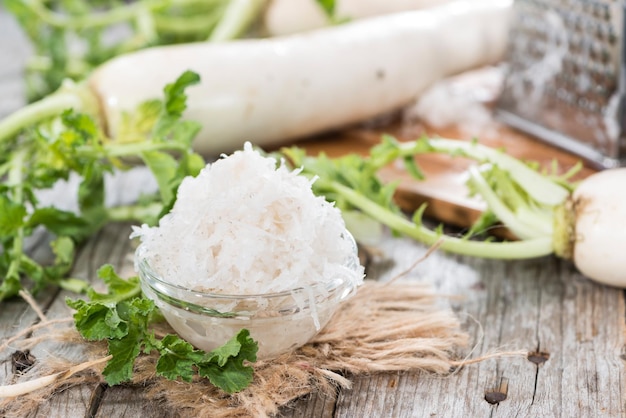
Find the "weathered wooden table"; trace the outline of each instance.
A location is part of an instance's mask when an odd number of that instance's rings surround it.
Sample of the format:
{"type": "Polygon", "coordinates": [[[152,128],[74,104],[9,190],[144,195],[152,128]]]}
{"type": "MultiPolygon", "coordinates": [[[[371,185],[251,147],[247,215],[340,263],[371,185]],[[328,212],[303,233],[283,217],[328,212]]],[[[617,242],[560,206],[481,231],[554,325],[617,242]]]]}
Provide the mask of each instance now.
{"type": "MultiPolygon", "coordinates": [[[[355,378],[352,389],[340,391],[336,397],[314,395],[298,400],[282,410],[285,417],[613,417],[626,416],[625,331],[625,291],[595,284],[576,272],[570,264],[551,257],[521,262],[490,261],[435,253],[409,273],[412,279],[433,283],[441,293],[462,295],[453,301],[452,307],[461,319],[463,327],[471,336],[475,357],[497,349],[526,350],[540,354],[530,360],[522,358],[495,359],[468,366],[449,376],[439,377],[421,373],[389,373],[355,378]]],[[[159,405],[145,401],[140,387],[94,385],[64,391],[31,412],[29,416],[54,417],[165,417],[174,415],[159,405]]],[[[4,115],[24,104],[21,70],[28,52],[27,44],[9,16],[0,10],[0,115],[4,115]]],[[[81,250],[75,269],[77,276],[94,278],[96,269],[102,264],[111,263],[117,266],[129,266],[129,225],[112,225],[104,229],[81,250]]],[[[424,246],[406,239],[389,238],[378,244],[382,257],[368,269],[370,279],[391,277],[407,268],[427,250],[424,246]]],[[[0,304],[0,342],[37,321],[37,316],[22,300],[16,299],[0,304]]],[[[69,311],[64,302],[67,292],[57,291],[39,295],[38,300],[49,318],[69,316],[69,311]]],[[[128,176],[118,181],[120,192],[143,187],[145,176],[128,176]]],[[[9,381],[12,373],[9,350],[1,352],[0,383],[9,381]]],[[[37,253],[43,246],[35,239],[30,244],[30,251],[37,253]]],[[[57,200],[63,196],[63,189],[58,189],[57,200]]]]}

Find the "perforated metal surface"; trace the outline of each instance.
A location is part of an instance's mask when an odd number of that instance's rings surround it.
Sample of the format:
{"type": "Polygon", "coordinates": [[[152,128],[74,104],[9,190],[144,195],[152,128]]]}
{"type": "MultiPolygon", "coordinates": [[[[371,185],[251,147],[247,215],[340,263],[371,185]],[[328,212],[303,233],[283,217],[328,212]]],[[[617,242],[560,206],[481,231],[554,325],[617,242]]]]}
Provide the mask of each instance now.
{"type": "Polygon", "coordinates": [[[510,34],[506,76],[503,91],[498,104],[498,113],[505,122],[579,155],[602,166],[615,166],[626,157],[625,121],[623,115],[624,88],[622,43],[624,2],[613,0],[516,0],[514,6],[515,16],[510,34]]]}

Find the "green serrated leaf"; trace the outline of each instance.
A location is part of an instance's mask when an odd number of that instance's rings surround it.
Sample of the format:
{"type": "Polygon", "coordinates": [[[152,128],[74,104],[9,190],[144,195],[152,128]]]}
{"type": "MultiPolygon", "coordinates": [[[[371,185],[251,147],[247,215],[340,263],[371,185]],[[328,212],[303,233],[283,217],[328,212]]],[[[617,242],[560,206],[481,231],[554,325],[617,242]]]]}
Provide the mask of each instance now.
{"type": "Polygon", "coordinates": [[[174,196],[174,190],[172,190],[172,185],[177,174],[178,166],[177,160],[169,154],[163,152],[154,151],[142,153],[142,158],[145,164],[149,167],[155,178],[159,187],[162,202],[170,202],[174,196]]]}
{"type": "Polygon", "coordinates": [[[8,299],[18,294],[22,287],[19,278],[20,277],[10,276],[5,277],[0,285],[0,301],[8,299]]]}
{"type": "Polygon", "coordinates": [[[156,308],[154,301],[150,299],[143,297],[138,297],[130,299],[128,296],[126,299],[129,306],[132,311],[132,315],[131,319],[133,323],[141,326],[145,329],[147,329],[147,325],[153,313],[156,308]]]}
{"type": "Polygon", "coordinates": [[[104,175],[101,164],[88,164],[82,171],[83,178],[79,186],[78,195],[78,202],[82,217],[89,220],[90,223],[98,223],[106,221],[105,194],[105,190],[104,175]]]}
{"type": "Polygon", "coordinates": [[[165,95],[164,104],[164,109],[169,116],[180,117],[186,108],[187,95],[185,94],[185,90],[190,86],[198,84],[200,81],[200,77],[197,73],[190,71],[186,71],[178,77],[176,81],[165,86],[164,91],[165,95]]]}
{"type": "Polygon", "coordinates": [[[108,288],[107,293],[99,293],[92,289],[88,291],[89,298],[93,301],[112,304],[135,297],[140,295],[141,291],[140,282],[138,277],[131,277],[128,279],[124,279],[117,275],[112,265],[107,264],[100,267],[97,273],[99,278],[102,279],[108,288]]]}
{"type": "Polygon", "coordinates": [[[126,112],[122,115],[122,119],[116,137],[117,143],[132,142],[139,142],[149,138],[152,131],[162,113],[163,104],[162,100],[154,99],[142,103],[132,112],[126,112]]]}
{"type": "Polygon", "coordinates": [[[248,365],[244,365],[244,361],[255,362],[258,349],[258,344],[251,338],[248,330],[242,329],[240,332],[221,347],[211,352],[204,361],[198,364],[198,372],[201,376],[206,377],[216,386],[228,393],[233,393],[242,390],[250,384],[253,378],[253,369],[248,365]]]}
{"type": "Polygon", "coordinates": [[[52,250],[55,255],[55,264],[59,265],[61,264],[65,265],[69,265],[73,262],[75,253],[76,246],[73,240],[68,237],[62,236],[52,241],[50,245],[52,250]]]}
{"type": "Polygon", "coordinates": [[[20,228],[24,225],[24,219],[27,213],[24,206],[14,203],[6,196],[0,196],[0,237],[14,236],[20,228]]]}
{"type": "Polygon", "coordinates": [[[128,334],[122,338],[118,339],[110,339],[108,342],[108,352],[112,357],[107,363],[102,373],[106,381],[109,385],[114,385],[128,381],[132,378],[134,363],[138,356],[141,350],[141,340],[143,336],[138,329],[130,328],[128,334]]]}
{"type": "Polygon", "coordinates": [[[48,230],[58,236],[66,236],[81,240],[87,237],[92,231],[91,226],[86,220],[71,212],[62,210],[52,207],[43,207],[35,210],[26,223],[26,227],[33,228],[40,225],[45,226],[48,230]]]}
{"type": "Polygon", "coordinates": [[[89,302],[79,299],[75,300],[67,299],[66,304],[77,311],[74,315],[75,325],[80,334],[86,339],[92,341],[96,341],[106,339],[118,339],[127,335],[129,331],[127,323],[120,318],[115,305],[96,302],[89,302]]]}
{"type": "Polygon", "coordinates": [[[198,74],[191,71],[186,71],[178,77],[176,81],[165,86],[164,91],[164,100],[160,115],[153,128],[152,135],[155,140],[166,141],[170,141],[174,140],[180,144],[190,146],[193,139],[202,127],[197,121],[182,121],[181,118],[183,113],[187,106],[187,96],[185,92],[187,88],[200,82],[200,78],[198,74]]]}
{"type": "Polygon", "coordinates": [[[189,176],[196,177],[200,172],[206,166],[206,162],[202,156],[196,153],[188,153],[183,156],[180,162],[179,171],[176,176],[182,180],[185,176],[189,176]]]}
{"type": "Polygon", "coordinates": [[[72,110],[67,110],[61,114],[61,119],[66,128],[71,130],[65,132],[71,132],[77,134],[71,137],[71,142],[64,144],[67,146],[72,146],[81,145],[88,142],[93,142],[94,140],[98,140],[101,134],[100,129],[92,117],[84,113],[79,113],[72,110]]]}
{"type": "Polygon", "coordinates": [[[180,378],[184,381],[190,382],[195,372],[193,366],[203,359],[203,353],[194,349],[192,345],[175,335],[168,334],[164,337],[158,347],[160,356],[156,366],[156,373],[168,379],[173,380],[180,378]]]}

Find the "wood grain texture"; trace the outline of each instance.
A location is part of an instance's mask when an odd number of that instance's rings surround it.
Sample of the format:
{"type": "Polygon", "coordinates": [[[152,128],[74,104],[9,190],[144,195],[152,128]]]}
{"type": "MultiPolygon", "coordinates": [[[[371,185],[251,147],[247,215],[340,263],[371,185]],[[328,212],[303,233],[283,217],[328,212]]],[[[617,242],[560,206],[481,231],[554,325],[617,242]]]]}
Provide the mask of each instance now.
{"type": "MultiPolygon", "coordinates": [[[[474,259],[437,252],[409,272],[407,278],[432,283],[439,292],[452,297],[441,299],[442,306],[455,310],[472,339],[471,347],[459,351],[459,356],[477,357],[498,350],[528,350],[536,353],[531,360],[521,357],[489,360],[461,368],[446,377],[417,372],[405,372],[354,377],[352,389],[339,391],[335,398],[313,394],[293,402],[281,410],[281,416],[294,418],[315,417],[564,417],[626,417],[624,291],[594,284],[582,276],[568,263],[551,257],[528,261],[509,262],[474,259]]],[[[105,385],[93,384],[66,390],[31,412],[30,417],[175,417],[164,405],[146,401],[142,387],[124,386],[110,388],[105,385]]],[[[24,104],[20,69],[28,50],[15,24],[0,9],[0,116],[24,104]]],[[[128,225],[112,225],[103,230],[83,247],[74,270],[76,276],[94,279],[97,267],[110,262],[123,271],[130,271],[132,251],[128,225]]],[[[387,280],[406,270],[427,251],[425,247],[410,240],[388,237],[377,244],[367,272],[371,280],[387,280]]],[[[38,318],[25,303],[17,299],[0,305],[0,341],[33,324],[38,318]]],[[[111,186],[115,201],[131,199],[137,191],[151,186],[144,174],[115,178],[111,186]]],[[[38,300],[51,318],[67,316],[69,312],[64,303],[65,292],[51,291],[40,294],[38,300]]],[[[0,384],[14,381],[9,349],[0,353],[0,384]]],[[[46,258],[45,236],[31,241],[30,250],[46,258]]],[[[367,149],[374,136],[363,135],[356,149],[367,149]]],[[[45,344],[32,351],[36,357],[54,348],[45,344]]],[[[64,196],[64,189],[59,189],[56,196],[64,196]]],[[[69,357],[81,353],[65,352],[69,357]]]]}

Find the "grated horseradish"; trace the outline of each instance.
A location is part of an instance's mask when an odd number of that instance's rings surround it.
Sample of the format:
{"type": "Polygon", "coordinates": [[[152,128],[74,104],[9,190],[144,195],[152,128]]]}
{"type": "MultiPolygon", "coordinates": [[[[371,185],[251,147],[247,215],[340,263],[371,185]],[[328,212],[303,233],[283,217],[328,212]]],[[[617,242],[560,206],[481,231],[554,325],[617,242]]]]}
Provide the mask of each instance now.
{"type": "Polygon", "coordinates": [[[362,283],[364,272],[358,261],[353,240],[347,231],[340,210],[320,196],[315,196],[311,187],[313,182],[273,158],[263,156],[247,142],[243,149],[209,164],[194,178],[186,178],[179,187],[176,203],[170,213],[161,218],[158,226],[133,227],[131,238],[140,237],[141,243],[136,264],[146,259],[152,272],[169,284],[198,292],[237,297],[233,298],[223,297],[211,302],[210,309],[237,313],[235,318],[199,318],[197,313],[164,303],[157,303],[172,326],[191,343],[203,349],[213,349],[245,326],[259,343],[260,357],[277,354],[284,349],[283,344],[292,347],[302,345],[329,320],[338,303],[362,283]],[[262,297],[286,291],[286,297],[262,297]]]}

